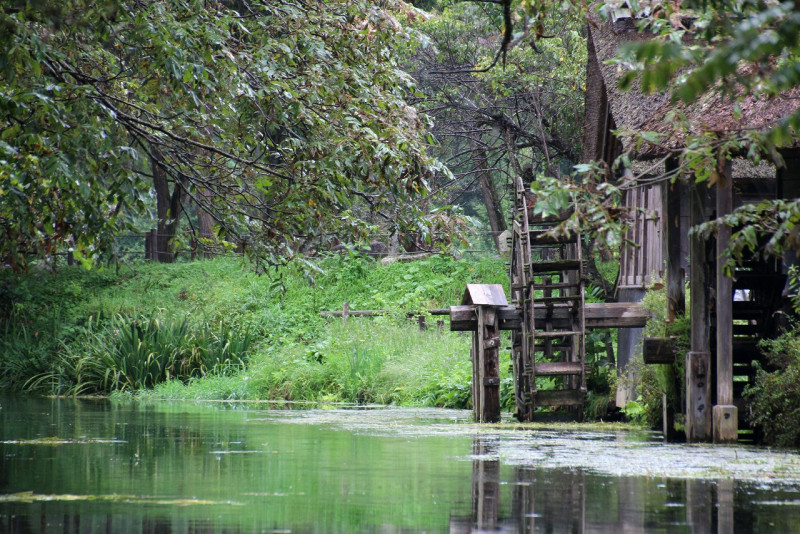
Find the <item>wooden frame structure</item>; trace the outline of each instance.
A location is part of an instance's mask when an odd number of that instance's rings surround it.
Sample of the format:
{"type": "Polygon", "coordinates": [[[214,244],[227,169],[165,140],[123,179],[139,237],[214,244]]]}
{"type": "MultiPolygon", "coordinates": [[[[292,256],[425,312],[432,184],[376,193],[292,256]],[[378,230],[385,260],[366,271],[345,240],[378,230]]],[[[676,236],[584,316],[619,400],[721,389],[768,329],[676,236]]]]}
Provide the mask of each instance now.
{"type": "MultiPolygon", "coordinates": [[[[755,376],[751,361],[759,359],[756,342],[775,333],[774,312],[781,307],[781,293],[785,284],[785,272],[780,261],[753,260],[739,267],[731,276],[726,276],[723,265],[731,228],[723,226],[711,240],[689,232],[690,228],[728,214],[739,205],[763,199],[800,197],[800,168],[795,149],[783,152],[788,167],[780,172],[768,165],[753,166],[741,158],[719,163],[717,170],[719,178],[711,187],[694,183],[692,176],[677,176],[675,162],[669,159],[670,153],[684,147],[680,132],[672,131],[665,117],[672,109],[669,95],[645,95],[635,89],[624,93],[617,88],[618,68],[609,62],[622,44],[650,38],[636,30],[635,22],[622,12],[607,22],[594,13],[589,13],[586,109],[583,161],[604,160],[609,168],[630,140],[615,137],[613,129],[655,131],[663,137],[659,145],[632,146],[633,168],[624,170],[629,184],[624,204],[646,214],[647,224],[633,224],[626,238],[637,245],[622,251],[619,300],[636,301],[642,297],[653,273],[666,282],[669,320],[686,311],[684,287],[688,281],[690,296],[691,347],[685,356],[684,399],[687,441],[735,442],[742,422],[742,389],[755,376]]],[[[767,101],[746,102],[741,106],[748,111],[734,119],[733,103],[714,97],[704,100],[704,106],[682,110],[689,120],[699,124],[715,124],[716,129],[752,127],[796,109],[797,94],[786,94],[767,101]]],[[[640,331],[620,332],[618,363],[622,368],[640,344],[640,331]]],[[[649,346],[663,349],[670,344],[654,343],[649,346]]],[[[665,434],[670,434],[671,424],[665,424],[665,434]]],[[[609,180],[622,178],[609,174],[609,180]]],[[[666,356],[659,351],[656,360],[666,356]]],[[[670,419],[665,408],[665,423],[670,419]]]]}

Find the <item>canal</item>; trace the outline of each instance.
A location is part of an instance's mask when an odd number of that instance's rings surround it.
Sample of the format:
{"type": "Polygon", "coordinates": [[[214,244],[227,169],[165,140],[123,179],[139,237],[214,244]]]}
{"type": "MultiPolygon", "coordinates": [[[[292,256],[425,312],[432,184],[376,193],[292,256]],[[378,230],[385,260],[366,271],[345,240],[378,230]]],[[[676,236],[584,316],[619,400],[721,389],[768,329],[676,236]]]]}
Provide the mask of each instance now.
{"type": "Polygon", "coordinates": [[[477,425],[469,421],[470,412],[432,409],[368,408],[290,409],[257,404],[194,403],[190,402],[113,403],[106,400],[46,399],[1,397],[0,402],[0,533],[110,532],[187,533],[198,532],[578,532],[800,532],[800,454],[753,447],[663,444],[655,433],[601,427],[493,425],[477,425]]]}

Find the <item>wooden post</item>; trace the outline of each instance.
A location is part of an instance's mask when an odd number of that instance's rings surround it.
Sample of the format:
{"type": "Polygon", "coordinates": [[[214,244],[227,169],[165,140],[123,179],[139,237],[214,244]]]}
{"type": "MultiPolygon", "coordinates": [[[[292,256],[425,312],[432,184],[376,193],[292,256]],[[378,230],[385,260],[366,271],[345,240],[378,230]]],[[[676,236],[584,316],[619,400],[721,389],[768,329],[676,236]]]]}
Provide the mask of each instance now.
{"type": "Polygon", "coordinates": [[[477,349],[478,358],[476,362],[478,371],[478,397],[480,401],[479,422],[500,422],[499,369],[499,325],[497,309],[493,306],[479,306],[477,310],[478,314],[477,349]]]}
{"type": "MultiPolygon", "coordinates": [[[[724,274],[724,256],[732,232],[728,225],[720,225],[718,232],[716,246],[716,364],[717,371],[716,382],[717,402],[713,409],[713,438],[715,443],[735,443],[738,438],[738,417],[737,408],[733,403],[733,362],[732,358],[733,328],[732,302],[733,280],[724,274]]],[[[718,182],[716,203],[717,207],[717,217],[724,217],[733,211],[733,196],[731,164],[726,161],[718,182]]]]}
{"type": "Polygon", "coordinates": [[[347,318],[348,320],[350,310],[349,303],[350,302],[344,302],[343,305],[342,317],[342,321],[343,325],[347,323],[347,318]]]}
{"type": "Polygon", "coordinates": [[[144,254],[144,260],[152,260],[152,255],[151,253],[152,249],[151,238],[151,234],[149,231],[145,233],[144,254]]]}
{"type": "Polygon", "coordinates": [[[417,317],[418,326],[420,331],[426,331],[427,328],[426,323],[426,316],[423,314],[419,314],[417,317]]]}
{"type": "MultiPolygon", "coordinates": [[[[502,286],[498,284],[468,284],[461,304],[465,307],[472,305],[476,320],[471,355],[473,366],[472,394],[475,420],[479,422],[500,422],[499,367],[498,357],[500,342],[500,309],[509,307],[502,286]]],[[[452,306],[450,312],[452,330],[454,309],[452,306]]]]}
{"type": "MultiPolygon", "coordinates": [[[[722,224],[719,228],[716,245],[716,308],[717,358],[717,404],[724,405],[729,405],[733,404],[732,378],[733,374],[732,357],[732,342],[733,338],[732,329],[733,320],[732,311],[732,279],[724,274],[724,257],[731,235],[731,227],[722,224]]],[[[723,217],[731,213],[733,206],[733,191],[729,161],[726,166],[726,172],[719,178],[716,203],[717,207],[717,217],[723,217]]]]}
{"type": "Polygon", "coordinates": [[[482,374],[480,370],[480,356],[479,345],[481,340],[480,329],[480,322],[479,329],[473,332],[472,337],[472,345],[470,355],[473,369],[472,384],[471,389],[473,404],[473,414],[475,421],[480,422],[482,413],[481,396],[481,389],[479,385],[481,381],[482,374]]]}
{"type": "MultiPolygon", "coordinates": [[[[681,202],[687,198],[688,190],[684,181],[679,177],[675,177],[672,181],[666,184],[663,199],[665,246],[664,255],[667,267],[666,277],[667,291],[667,320],[670,324],[675,321],[676,317],[685,313],[685,273],[682,267],[681,238],[688,230],[681,222],[681,202]]],[[[665,441],[674,441],[680,438],[674,427],[674,422],[676,411],[681,410],[680,399],[671,399],[665,394],[662,399],[663,417],[663,433],[665,441]]],[[[685,377],[678,377],[672,367],[667,372],[667,378],[673,385],[675,393],[681,391],[680,382],[685,377]]],[[[678,163],[673,159],[669,159],[666,163],[666,172],[676,172],[678,163]]]]}
{"type": "MultiPolygon", "coordinates": [[[[691,350],[687,353],[685,369],[686,377],[686,424],[687,442],[710,441],[712,436],[710,392],[709,315],[708,311],[709,301],[707,290],[708,277],[706,261],[706,243],[700,236],[693,234],[690,238],[690,256],[691,350]]],[[[706,185],[693,183],[690,198],[691,226],[695,227],[705,221],[705,199],[707,191],[706,185]]]]}
{"type": "MultiPolygon", "coordinates": [[[[666,185],[665,206],[666,253],[667,265],[667,291],[668,321],[672,323],[677,315],[685,313],[685,285],[684,272],[681,266],[681,235],[687,230],[681,227],[680,213],[681,209],[681,200],[686,197],[686,187],[678,178],[676,180],[666,185]]],[[[672,169],[668,162],[667,171],[672,169]]]]}

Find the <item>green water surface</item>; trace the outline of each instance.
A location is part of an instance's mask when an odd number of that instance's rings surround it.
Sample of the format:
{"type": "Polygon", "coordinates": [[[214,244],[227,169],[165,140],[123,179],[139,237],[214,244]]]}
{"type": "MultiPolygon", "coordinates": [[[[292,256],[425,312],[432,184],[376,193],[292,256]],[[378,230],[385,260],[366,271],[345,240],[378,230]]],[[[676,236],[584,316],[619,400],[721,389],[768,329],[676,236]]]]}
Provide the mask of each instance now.
{"type": "Polygon", "coordinates": [[[800,532],[800,460],[796,454],[753,449],[659,444],[651,434],[474,425],[463,411],[398,409],[393,408],[288,410],[256,405],[177,403],[113,403],[99,400],[0,398],[0,532],[529,532],[800,532]]]}

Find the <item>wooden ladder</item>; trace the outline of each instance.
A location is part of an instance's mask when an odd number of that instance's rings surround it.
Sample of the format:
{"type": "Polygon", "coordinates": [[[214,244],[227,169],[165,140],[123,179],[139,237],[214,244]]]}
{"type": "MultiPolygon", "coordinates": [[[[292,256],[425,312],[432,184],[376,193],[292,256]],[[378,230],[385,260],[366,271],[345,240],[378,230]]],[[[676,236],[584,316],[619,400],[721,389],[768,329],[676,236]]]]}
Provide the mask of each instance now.
{"type": "Polygon", "coordinates": [[[521,330],[512,332],[512,368],[515,383],[516,417],[524,422],[532,420],[535,406],[571,406],[582,407],[586,396],[585,371],[585,297],[580,235],[554,235],[551,230],[570,215],[566,213],[546,218],[533,213],[534,196],[525,189],[521,179],[516,179],[510,274],[512,304],[522,310],[521,330]],[[538,389],[536,377],[556,377],[555,389],[538,389]]]}

